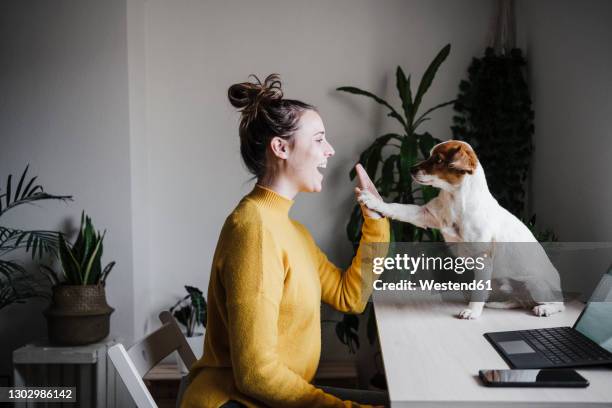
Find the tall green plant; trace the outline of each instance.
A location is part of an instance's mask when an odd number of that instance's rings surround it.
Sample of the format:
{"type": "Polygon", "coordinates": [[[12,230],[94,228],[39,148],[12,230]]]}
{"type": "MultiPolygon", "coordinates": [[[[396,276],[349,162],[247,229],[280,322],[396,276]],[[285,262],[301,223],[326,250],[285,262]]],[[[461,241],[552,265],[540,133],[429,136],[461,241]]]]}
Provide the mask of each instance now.
{"type": "MultiPolygon", "coordinates": [[[[19,250],[30,253],[32,260],[40,260],[46,254],[56,254],[58,246],[57,232],[45,230],[26,230],[0,225],[0,309],[12,303],[21,303],[32,297],[45,297],[46,293],[38,279],[29,275],[24,266],[12,259],[8,259],[11,253],[19,250]]],[[[12,173],[8,175],[4,189],[0,189],[0,217],[12,210],[26,204],[33,204],[46,200],[56,200],[65,201],[72,200],[72,196],[62,195],[55,195],[46,193],[40,184],[36,184],[37,177],[28,177],[29,166],[26,166],[15,186],[12,173]]]]}
{"type": "MultiPolygon", "coordinates": [[[[432,147],[442,141],[425,131],[421,132],[419,128],[422,124],[430,119],[430,114],[439,109],[454,104],[454,100],[444,102],[427,109],[422,109],[421,105],[423,98],[431,86],[439,68],[449,55],[451,47],[448,43],[437,54],[424,73],[415,92],[411,89],[411,75],[406,76],[400,65],[396,70],[396,86],[401,104],[401,109],[397,109],[384,99],[370,92],[347,86],[337,88],[336,90],[370,98],[388,110],[387,116],[397,121],[400,126],[399,132],[386,134],[378,137],[361,153],[359,160],[383,197],[388,201],[406,204],[424,204],[437,196],[438,190],[430,186],[415,185],[410,174],[410,168],[428,156],[432,147]]],[[[391,221],[391,240],[398,242],[429,240],[434,241],[442,241],[441,234],[436,230],[425,230],[408,223],[391,221]]],[[[341,342],[349,347],[349,352],[354,353],[359,347],[359,339],[358,335],[359,321],[355,316],[345,314],[342,320],[336,323],[336,333],[341,342]]],[[[356,249],[359,243],[363,219],[359,205],[354,206],[346,230],[347,236],[356,249]]],[[[363,314],[367,314],[367,336],[370,344],[374,344],[376,337],[376,323],[369,303],[363,314]]],[[[349,174],[352,181],[355,177],[357,172],[353,169],[349,174]]]]}
{"type": "MultiPolygon", "coordinates": [[[[430,119],[430,114],[439,109],[453,104],[455,100],[445,102],[426,109],[420,109],[423,98],[431,86],[439,68],[449,55],[451,47],[449,43],[441,49],[425,71],[414,94],[411,87],[411,75],[407,77],[399,65],[396,71],[396,86],[401,104],[401,109],[395,109],[390,103],[370,92],[353,87],[340,87],[336,90],[371,98],[388,110],[388,116],[396,120],[400,126],[399,132],[386,134],[378,137],[361,154],[359,160],[378,189],[381,195],[389,201],[407,204],[423,204],[437,196],[438,190],[430,186],[418,186],[414,184],[410,174],[410,167],[427,157],[432,147],[441,141],[427,132],[419,129],[422,124],[430,119]]],[[[438,231],[421,229],[409,223],[391,222],[391,241],[419,241],[424,239],[439,241],[441,237],[438,231]]],[[[355,205],[347,225],[347,237],[357,247],[361,235],[362,217],[359,205],[355,205]]],[[[354,168],[349,175],[352,181],[356,175],[354,168]]]]}
{"type": "Polygon", "coordinates": [[[69,244],[61,233],[58,234],[59,247],[58,256],[61,267],[61,274],[57,273],[48,267],[44,267],[47,272],[48,277],[54,285],[60,284],[73,285],[89,285],[100,284],[104,285],[107,277],[116,263],[112,260],[103,270],[101,266],[101,260],[103,252],[103,241],[105,234],[95,230],[90,217],[85,215],[84,211],[82,211],[79,233],[73,246],[69,244]]]}

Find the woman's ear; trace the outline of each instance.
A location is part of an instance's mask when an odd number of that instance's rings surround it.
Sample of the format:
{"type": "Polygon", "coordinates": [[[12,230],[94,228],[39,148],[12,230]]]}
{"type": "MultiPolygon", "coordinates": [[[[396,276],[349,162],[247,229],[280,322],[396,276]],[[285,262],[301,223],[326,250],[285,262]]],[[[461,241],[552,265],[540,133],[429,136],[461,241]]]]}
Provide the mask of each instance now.
{"type": "Polygon", "coordinates": [[[277,136],[272,138],[270,142],[270,147],[272,152],[275,156],[282,159],[287,159],[289,154],[289,142],[282,138],[277,136]]]}

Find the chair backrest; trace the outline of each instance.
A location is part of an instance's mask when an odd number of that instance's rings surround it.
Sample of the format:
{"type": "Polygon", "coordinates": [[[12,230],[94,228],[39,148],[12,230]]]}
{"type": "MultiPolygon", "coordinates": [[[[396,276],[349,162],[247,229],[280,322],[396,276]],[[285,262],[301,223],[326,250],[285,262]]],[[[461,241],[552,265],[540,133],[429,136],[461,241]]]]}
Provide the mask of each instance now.
{"type": "Polygon", "coordinates": [[[164,358],[176,350],[186,366],[190,367],[196,360],[195,356],[172,315],[165,311],[158,315],[163,324],[160,328],[135,343],[126,350],[122,344],[117,344],[109,348],[108,354],[131,395],[139,408],[153,408],[157,407],[142,378],[146,374],[164,358]]]}

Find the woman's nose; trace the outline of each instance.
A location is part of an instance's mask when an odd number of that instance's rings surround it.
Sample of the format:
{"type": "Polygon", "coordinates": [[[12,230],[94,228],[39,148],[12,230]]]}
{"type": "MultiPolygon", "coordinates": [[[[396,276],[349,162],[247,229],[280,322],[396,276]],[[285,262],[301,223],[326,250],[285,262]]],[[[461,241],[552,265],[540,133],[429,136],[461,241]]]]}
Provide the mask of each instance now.
{"type": "Polygon", "coordinates": [[[335,151],[332,146],[329,142],[326,142],[327,144],[328,149],[326,151],[326,157],[330,157],[334,155],[335,153],[335,151]]]}

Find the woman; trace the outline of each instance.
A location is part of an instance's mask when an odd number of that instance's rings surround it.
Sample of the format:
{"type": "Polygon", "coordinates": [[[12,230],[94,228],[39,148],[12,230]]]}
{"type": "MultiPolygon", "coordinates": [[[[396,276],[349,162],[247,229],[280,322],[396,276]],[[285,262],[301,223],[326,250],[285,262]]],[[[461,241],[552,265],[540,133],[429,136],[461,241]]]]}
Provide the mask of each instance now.
{"type": "MultiPolygon", "coordinates": [[[[310,384],[318,365],[321,345],[320,302],[324,301],[340,311],[358,313],[364,310],[372,288],[361,275],[361,247],[355,257],[350,268],[344,272],[332,264],[320,250],[305,227],[287,216],[298,192],[320,192],[323,176],[319,171],[335,153],[326,138],[323,123],[315,108],[303,102],[283,98],[278,75],[271,75],[263,82],[234,84],[228,91],[229,101],[242,112],[239,131],[241,155],[247,167],[257,180],[255,188],[240,201],[223,226],[214,256],[208,292],[208,317],[203,357],[191,368],[191,382],[184,395],[182,408],[221,407],[359,407],[356,403],[345,401],[310,384]]],[[[363,235],[360,246],[365,242],[389,242],[389,221],[363,208],[366,215],[362,231],[363,235]]],[[[362,187],[376,191],[366,174],[362,187]]],[[[366,172],[359,168],[362,179],[366,172]]]]}

